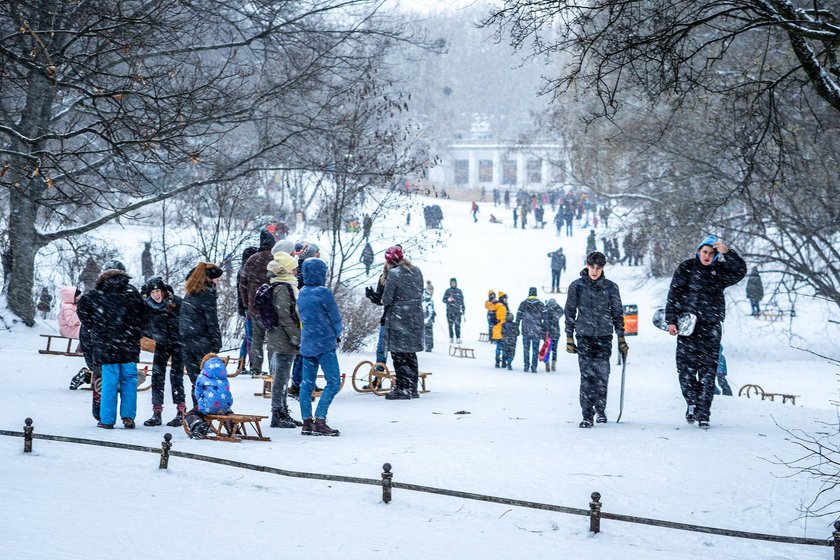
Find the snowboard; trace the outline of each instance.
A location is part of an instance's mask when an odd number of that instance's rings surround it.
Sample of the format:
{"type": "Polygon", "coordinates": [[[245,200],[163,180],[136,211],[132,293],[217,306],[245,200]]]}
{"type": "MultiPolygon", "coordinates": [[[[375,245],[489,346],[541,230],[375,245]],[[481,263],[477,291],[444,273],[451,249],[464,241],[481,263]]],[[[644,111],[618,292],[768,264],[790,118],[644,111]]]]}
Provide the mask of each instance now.
{"type": "MultiPolygon", "coordinates": [[[[678,330],[678,334],[681,336],[690,336],[694,331],[697,318],[693,313],[687,312],[679,315],[677,324],[678,330]]],[[[665,318],[665,308],[658,308],[653,316],[652,323],[658,328],[664,331],[668,331],[668,324],[665,318]]]]}

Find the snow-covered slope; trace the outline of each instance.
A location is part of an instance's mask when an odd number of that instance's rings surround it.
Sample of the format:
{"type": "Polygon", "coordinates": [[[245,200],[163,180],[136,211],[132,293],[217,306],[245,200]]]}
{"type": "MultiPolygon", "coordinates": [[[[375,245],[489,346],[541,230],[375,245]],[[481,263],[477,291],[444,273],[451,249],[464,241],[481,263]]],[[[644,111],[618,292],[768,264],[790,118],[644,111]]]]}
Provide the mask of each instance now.
{"type": "MultiPolygon", "coordinates": [[[[831,534],[828,520],[800,520],[799,507],[817,493],[818,482],[794,476],[776,460],[796,458],[798,451],[781,427],[817,433],[837,417],[828,400],[836,397],[835,371],[816,357],[790,348],[780,326],[746,318],[742,284],[733,288],[724,339],[732,387],[756,382],[768,390],[800,395],[796,405],[734,397],[716,397],[708,433],[686,424],[674,364],[675,340],[650,324],[651,312],[663,302],[668,282],[644,280],[639,269],[608,267],[605,274],[619,283],[624,302],[640,305],[640,335],[629,340],[625,410],[622,421],[579,430],[577,362],[572,355],[560,354],[556,373],[522,373],[520,347],[511,373],[493,368],[493,346],[477,341],[486,326],[483,304],[488,289],[508,291],[513,306],[526,297],[529,286],[549,286],[549,251],[562,244],[570,261],[563,285],[573,280],[582,262],[586,234],[578,228],[573,239],[556,237],[552,228],[519,230],[487,222],[492,205],[482,204],[479,224],[472,223],[468,203],[435,200],[444,210],[445,245],[408,255],[434,284],[438,318],[435,352],[419,354],[421,370],[431,371],[430,392],[413,401],[390,401],[353,392],[349,381],[330,409],[330,424],[342,431],[340,438],[306,438],[291,430],[269,429],[272,442],[236,444],[188,440],[182,431],[165,428],[98,430],[90,414],[90,392],[67,390],[69,379],[81,366],[81,359],[39,355],[40,332],[53,332],[49,324],[0,332],[1,429],[19,430],[28,415],[39,432],[158,446],[166,430],[173,431],[175,449],[290,469],[377,478],[385,461],[393,464],[394,480],[585,508],[591,492],[600,491],[605,511],[759,532],[823,538],[831,534]],[[466,297],[465,343],[476,348],[477,360],[449,358],[442,295],[450,277],[457,277],[466,297]]],[[[828,558],[828,548],[782,545],[604,521],[602,534],[591,536],[584,518],[395,490],[392,504],[384,505],[376,488],[287,478],[172,458],[169,471],[159,471],[155,455],[35,440],[35,453],[24,456],[20,440],[0,436],[3,558],[151,558],[192,557],[275,558],[291,555],[331,558],[700,558],[828,558]]],[[[825,352],[833,332],[820,322],[821,310],[816,305],[802,311],[793,326],[806,335],[808,348],[825,352]]],[[[269,400],[254,396],[261,383],[241,376],[231,379],[236,411],[268,414],[269,400]]],[[[415,234],[422,217],[416,214],[409,229],[401,225],[404,215],[374,227],[376,250],[385,248],[376,227],[405,239],[415,234]]],[[[620,371],[614,367],[607,413],[612,421],[617,414],[620,371]]],[[[364,355],[340,355],[341,369],[349,375],[364,355]]],[[[151,414],[150,394],[140,392],[138,421],[151,414]]],[[[174,412],[167,395],[165,418],[174,412]]],[[[510,211],[495,213],[508,223],[510,211]]]]}

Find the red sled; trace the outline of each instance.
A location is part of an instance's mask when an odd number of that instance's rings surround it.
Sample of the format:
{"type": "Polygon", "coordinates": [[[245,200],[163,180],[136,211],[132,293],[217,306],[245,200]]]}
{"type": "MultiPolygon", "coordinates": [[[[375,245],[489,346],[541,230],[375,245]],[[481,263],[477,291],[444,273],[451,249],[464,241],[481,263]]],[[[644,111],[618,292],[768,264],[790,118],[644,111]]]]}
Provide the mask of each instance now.
{"type": "Polygon", "coordinates": [[[550,339],[546,338],[543,342],[539,351],[539,361],[548,363],[551,352],[552,346],[552,342],[550,339]]]}

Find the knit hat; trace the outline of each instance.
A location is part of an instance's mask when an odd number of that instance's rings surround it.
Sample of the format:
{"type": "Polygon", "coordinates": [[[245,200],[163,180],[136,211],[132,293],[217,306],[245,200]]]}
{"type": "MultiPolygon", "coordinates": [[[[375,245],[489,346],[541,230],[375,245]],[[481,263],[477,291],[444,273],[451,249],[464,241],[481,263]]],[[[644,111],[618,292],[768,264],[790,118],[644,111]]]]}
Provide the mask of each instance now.
{"type": "Polygon", "coordinates": [[[166,285],[162,278],[158,276],[156,276],[149,279],[146,284],[146,288],[148,293],[154,290],[166,291],[166,285]]]}
{"type": "Polygon", "coordinates": [[[402,261],[404,257],[401,247],[397,246],[392,246],[386,250],[385,255],[385,260],[390,264],[394,265],[402,261]]]}
{"type": "Polygon", "coordinates": [[[493,291],[492,289],[488,291],[488,297],[496,295],[494,289],[493,291]]]}
{"type": "Polygon", "coordinates": [[[295,244],[290,240],[286,239],[282,239],[275,244],[271,250],[272,254],[276,254],[282,252],[289,254],[294,250],[295,244]]]}
{"type": "Polygon", "coordinates": [[[103,270],[118,270],[126,272],[125,266],[118,260],[113,259],[106,262],[103,266],[103,270]]]}
{"type": "Polygon", "coordinates": [[[275,245],[276,239],[272,233],[268,229],[263,229],[260,233],[260,239],[259,250],[261,251],[270,249],[275,245]]]}
{"type": "Polygon", "coordinates": [[[498,294],[498,298],[501,299],[507,297],[507,295],[505,292],[501,291],[499,291],[498,294]]]}
{"type": "Polygon", "coordinates": [[[537,288],[535,287],[530,287],[528,291],[528,296],[530,297],[534,296],[533,297],[537,296],[537,288]]]}
{"type": "Polygon", "coordinates": [[[242,262],[243,264],[253,255],[258,251],[257,247],[249,246],[244,249],[242,253],[242,262]]]}
{"type": "Polygon", "coordinates": [[[274,259],[270,261],[267,266],[267,270],[276,276],[286,273],[291,273],[294,269],[298,267],[298,261],[296,258],[285,252],[279,252],[274,255],[274,259]]]}
{"type": "Polygon", "coordinates": [[[206,267],[206,274],[209,279],[216,279],[222,277],[224,270],[219,267],[214,265],[211,267],[206,267]]]}
{"type": "Polygon", "coordinates": [[[301,259],[306,259],[315,257],[315,254],[319,251],[319,247],[313,243],[307,243],[303,253],[300,256],[301,259]]]}

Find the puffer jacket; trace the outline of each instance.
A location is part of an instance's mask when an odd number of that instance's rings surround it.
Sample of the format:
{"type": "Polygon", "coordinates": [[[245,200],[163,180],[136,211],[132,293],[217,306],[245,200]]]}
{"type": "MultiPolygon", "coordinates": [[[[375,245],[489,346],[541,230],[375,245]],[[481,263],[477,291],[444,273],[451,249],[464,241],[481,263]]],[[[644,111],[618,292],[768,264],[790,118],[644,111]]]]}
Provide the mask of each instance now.
{"type": "Polygon", "coordinates": [[[570,284],[565,307],[565,328],[567,336],[571,336],[576,332],[578,336],[589,337],[600,337],[611,336],[614,330],[619,337],[624,336],[623,308],[618,286],[613,282],[605,278],[604,273],[596,281],[590,280],[586,267],[580,272],[580,277],[570,284]]]}
{"type": "Polygon", "coordinates": [[[135,363],[139,361],[140,347],[140,340],[147,316],[146,308],[138,291],[129,282],[130,277],[124,272],[116,269],[110,269],[104,271],[97,280],[95,289],[85,294],[81,297],[77,306],[77,311],[80,321],[89,330],[92,365],[135,363]]]}
{"type": "Polygon", "coordinates": [[[269,353],[296,354],[300,351],[301,337],[300,318],[297,309],[297,301],[290,283],[279,281],[272,291],[273,305],[278,318],[278,324],[276,328],[266,332],[267,349],[269,353]]]}
{"type": "Polygon", "coordinates": [[[545,336],[555,341],[559,339],[561,332],[560,320],[563,317],[564,311],[554,299],[550,299],[546,305],[544,320],[545,336]]]}
{"type": "Polygon", "coordinates": [[[233,400],[224,362],[219,357],[213,357],[206,361],[197,378],[195,386],[195,395],[199,410],[203,414],[228,414],[231,410],[233,400]]]}
{"type": "Polygon", "coordinates": [[[179,344],[181,340],[179,332],[180,326],[180,314],[182,302],[180,297],[167,293],[165,298],[159,303],[155,302],[150,296],[145,299],[145,303],[148,308],[148,321],[146,329],[146,334],[158,344],[169,345],[179,344]]]}
{"type": "Polygon", "coordinates": [[[521,330],[522,338],[542,338],[545,330],[543,326],[543,318],[545,310],[545,305],[536,296],[530,296],[521,302],[518,308],[515,323],[521,330]]]}
{"type": "Polygon", "coordinates": [[[500,300],[496,305],[495,310],[495,316],[496,322],[492,329],[491,337],[493,341],[497,341],[503,339],[503,326],[507,319],[508,310],[506,304],[500,300]]]}
{"type": "Polygon", "coordinates": [[[724,289],[741,281],[746,276],[746,262],[734,251],[730,249],[726,254],[721,255],[708,266],[702,264],[697,256],[682,262],[675,272],[671,282],[666,305],[666,323],[671,324],[678,324],[678,316],[683,313],[694,313],[699,323],[721,323],[725,318],[725,304],[724,289]]]}
{"type": "Polygon", "coordinates": [[[222,340],[217,311],[217,293],[214,286],[206,285],[204,291],[193,295],[188,294],[182,299],[179,321],[179,334],[185,352],[194,355],[202,355],[212,352],[218,352],[222,345],[222,340]]]}
{"type": "Polygon", "coordinates": [[[382,298],[382,303],[385,307],[385,319],[383,337],[385,352],[410,353],[423,351],[424,323],[424,315],[422,301],[424,290],[424,282],[422,272],[416,267],[406,261],[402,262],[390,270],[387,277],[382,298]]]}
{"type": "Polygon", "coordinates": [[[60,289],[59,294],[61,305],[57,318],[58,322],[60,335],[67,338],[78,339],[81,326],[81,321],[79,320],[75,298],[76,288],[73,286],[65,286],[60,289]]]}
{"type": "Polygon", "coordinates": [[[304,287],[299,291],[298,306],[301,323],[301,333],[300,354],[305,357],[313,357],[336,350],[338,341],[343,333],[343,326],[341,316],[332,292],[325,287],[327,270],[327,264],[323,261],[315,257],[306,259],[302,268],[304,287]]]}

